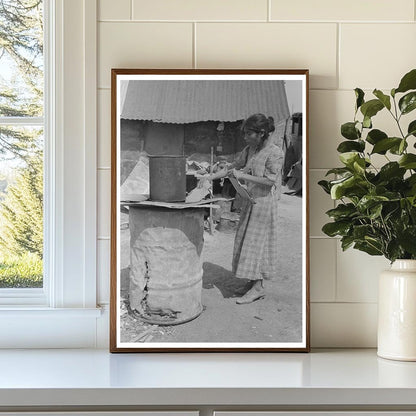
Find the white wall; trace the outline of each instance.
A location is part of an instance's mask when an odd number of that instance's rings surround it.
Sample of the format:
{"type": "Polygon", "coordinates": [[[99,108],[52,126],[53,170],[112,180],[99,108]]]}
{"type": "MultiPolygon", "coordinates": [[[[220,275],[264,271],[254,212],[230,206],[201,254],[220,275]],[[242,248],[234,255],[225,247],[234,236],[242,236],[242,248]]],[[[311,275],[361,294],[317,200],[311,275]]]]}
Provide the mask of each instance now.
{"type": "MultiPolygon", "coordinates": [[[[311,261],[311,332],[313,347],[370,347],[376,345],[377,281],[378,272],[389,265],[387,261],[352,251],[342,253],[337,240],[326,238],[320,230],[326,219],[324,212],[334,205],[316,184],[324,175],[325,170],[338,164],[336,149],[340,124],[352,120],[354,113],[354,87],[361,87],[370,93],[375,88],[390,90],[409,69],[416,67],[416,43],[415,0],[151,0],[98,0],[98,107],[99,111],[98,170],[98,296],[100,304],[109,304],[110,203],[110,68],[310,68],[310,144],[309,165],[310,169],[311,261]]],[[[381,127],[388,125],[389,121],[381,117],[381,127]]]]}

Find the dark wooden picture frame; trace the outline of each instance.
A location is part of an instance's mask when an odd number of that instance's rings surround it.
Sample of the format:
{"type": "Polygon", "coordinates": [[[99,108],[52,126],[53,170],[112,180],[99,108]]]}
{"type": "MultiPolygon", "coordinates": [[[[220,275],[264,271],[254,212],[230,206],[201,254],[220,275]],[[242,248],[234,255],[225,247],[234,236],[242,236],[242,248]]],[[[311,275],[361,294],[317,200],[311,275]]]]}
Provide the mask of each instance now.
{"type": "Polygon", "coordinates": [[[205,70],[113,69],[111,89],[111,278],[110,311],[110,352],[275,352],[294,351],[307,353],[310,349],[308,153],[308,105],[309,71],[304,69],[294,70],[205,70]]]}

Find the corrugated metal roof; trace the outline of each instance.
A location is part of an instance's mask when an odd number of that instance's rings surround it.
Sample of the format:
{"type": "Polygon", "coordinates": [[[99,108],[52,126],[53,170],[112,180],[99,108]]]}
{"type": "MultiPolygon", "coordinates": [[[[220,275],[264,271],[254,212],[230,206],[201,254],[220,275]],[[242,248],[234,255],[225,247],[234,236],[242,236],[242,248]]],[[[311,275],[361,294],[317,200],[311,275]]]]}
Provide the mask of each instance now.
{"type": "Polygon", "coordinates": [[[289,117],[289,110],[283,81],[273,80],[196,80],[168,80],[164,81],[142,80],[130,80],[127,91],[121,116],[123,119],[150,120],[155,122],[174,123],[189,123],[201,121],[235,121],[244,119],[255,113],[261,113],[274,118],[276,122],[289,117]]]}

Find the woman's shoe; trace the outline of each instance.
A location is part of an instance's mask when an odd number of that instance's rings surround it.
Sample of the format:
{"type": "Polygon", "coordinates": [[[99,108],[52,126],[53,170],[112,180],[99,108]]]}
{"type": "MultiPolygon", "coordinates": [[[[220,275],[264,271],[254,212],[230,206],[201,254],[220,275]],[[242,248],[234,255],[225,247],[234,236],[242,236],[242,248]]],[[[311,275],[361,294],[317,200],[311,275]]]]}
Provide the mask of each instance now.
{"type": "Polygon", "coordinates": [[[259,291],[258,289],[252,288],[244,295],[238,299],[236,301],[237,304],[248,304],[260,299],[262,299],[265,297],[265,293],[263,289],[259,291]]]}

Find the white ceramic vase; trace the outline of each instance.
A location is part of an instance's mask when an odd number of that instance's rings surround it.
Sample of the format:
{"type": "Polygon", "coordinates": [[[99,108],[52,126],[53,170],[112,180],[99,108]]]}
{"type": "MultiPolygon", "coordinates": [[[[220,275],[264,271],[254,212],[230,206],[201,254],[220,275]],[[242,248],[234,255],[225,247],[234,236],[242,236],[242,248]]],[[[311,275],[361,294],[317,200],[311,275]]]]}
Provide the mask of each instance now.
{"type": "Polygon", "coordinates": [[[378,356],[388,359],[406,361],[416,361],[416,260],[396,260],[391,266],[390,270],[383,271],[380,276],[379,281],[378,324],[378,356]]]}

